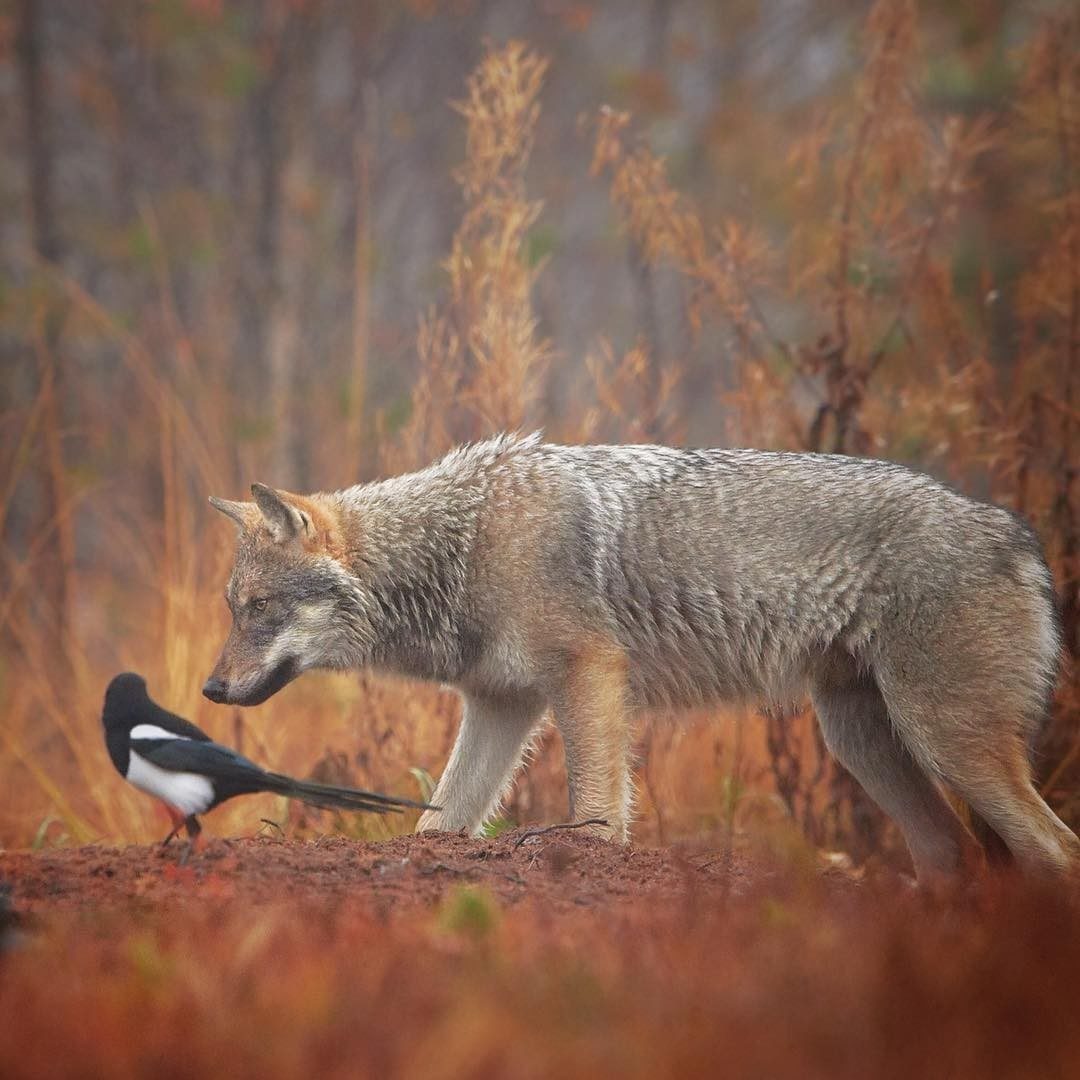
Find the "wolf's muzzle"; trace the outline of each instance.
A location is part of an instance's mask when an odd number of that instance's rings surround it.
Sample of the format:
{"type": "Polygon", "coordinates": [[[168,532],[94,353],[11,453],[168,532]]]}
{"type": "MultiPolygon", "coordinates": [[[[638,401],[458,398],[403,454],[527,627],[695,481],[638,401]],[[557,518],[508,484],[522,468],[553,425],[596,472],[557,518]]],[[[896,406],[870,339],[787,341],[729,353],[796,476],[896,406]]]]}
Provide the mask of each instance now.
{"type": "Polygon", "coordinates": [[[298,676],[301,671],[300,665],[291,657],[283,660],[271,671],[253,684],[245,686],[239,692],[234,684],[231,688],[212,675],[203,686],[203,694],[214,702],[248,706],[261,704],[298,676]]]}
{"type": "Polygon", "coordinates": [[[225,684],[212,675],[205,683],[202,692],[211,701],[221,704],[226,703],[227,699],[227,688],[225,684]]]}

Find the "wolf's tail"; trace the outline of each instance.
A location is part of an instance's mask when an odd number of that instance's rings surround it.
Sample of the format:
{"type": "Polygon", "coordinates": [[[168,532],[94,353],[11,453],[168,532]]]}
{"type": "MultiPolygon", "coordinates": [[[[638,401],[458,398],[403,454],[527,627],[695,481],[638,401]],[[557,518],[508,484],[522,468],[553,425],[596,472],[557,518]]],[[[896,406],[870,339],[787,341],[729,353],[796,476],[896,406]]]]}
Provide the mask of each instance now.
{"type": "Polygon", "coordinates": [[[438,809],[426,803],[360,790],[308,781],[301,781],[281,774],[267,773],[265,777],[267,790],[293,798],[318,807],[378,813],[399,812],[407,808],[420,809],[438,809]]]}

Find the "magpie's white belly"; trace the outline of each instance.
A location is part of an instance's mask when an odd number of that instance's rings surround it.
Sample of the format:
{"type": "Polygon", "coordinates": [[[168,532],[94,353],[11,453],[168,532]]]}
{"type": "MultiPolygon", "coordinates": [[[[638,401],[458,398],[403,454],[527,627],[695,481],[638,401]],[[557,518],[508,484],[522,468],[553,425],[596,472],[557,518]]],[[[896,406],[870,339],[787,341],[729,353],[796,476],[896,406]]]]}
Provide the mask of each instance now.
{"type": "Polygon", "coordinates": [[[141,790],[167,803],[185,815],[204,813],[214,800],[214,791],[210,780],[200,774],[167,771],[153,764],[132,750],[130,755],[126,779],[141,790]]]}

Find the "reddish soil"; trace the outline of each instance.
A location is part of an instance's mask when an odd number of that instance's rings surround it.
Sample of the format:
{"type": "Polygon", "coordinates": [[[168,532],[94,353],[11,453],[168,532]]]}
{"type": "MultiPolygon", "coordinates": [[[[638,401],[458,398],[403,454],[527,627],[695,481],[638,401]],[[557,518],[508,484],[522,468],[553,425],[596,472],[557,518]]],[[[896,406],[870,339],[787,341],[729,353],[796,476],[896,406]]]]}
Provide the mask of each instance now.
{"type": "Polygon", "coordinates": [[[267,838],[211,841],[182,865],[183,845],[110,847],[91,846],[38,853],[0,853],[0,880],[11,884],[15,908],[31,913],[74,908],[181,902],[187,905],[198,898],[301,903],[349,900],[383,913],[399,913],[436,905],[447,893],[463,886],[481,886],[507,907],[529,898],[555,911],[657,900],[697,892],[736,892],[751,880],[746,858],[686,849],[639,849],[622,847],[576,830],[537,831],[518,828],[490,841],[443,833],[403,837],[371,844],[334,836],[307,843],[267,838]]]}
{"type": "Polygon", "coordinates": [[[716,850],[622,848],[576,831],[516,831],[490,841],[429,834],[370,844],[334,837],[307,843],[268,838],[215,842],[180,866],[178,847],[98,847],[0,855],[0,882],[12,886],[15,919],[0,906],[0,1075],[6,1080],[72,1075],[150,1078],[222,1075],[287,1080],[297,1076],[503,1080],[619,1076],[634,1080],[723,1076],[847,1080],[875,1077],[1064,1077],[1078,1074],[1080,1037],[1075,988],[1080,962],[1080,897],[1061,883],[1032,884],[1004,876],[944,901],[915,893],[885,872],[857,887],[842,875],[822,874],[804,857],[781,862],[718,857],[716,850]]]}

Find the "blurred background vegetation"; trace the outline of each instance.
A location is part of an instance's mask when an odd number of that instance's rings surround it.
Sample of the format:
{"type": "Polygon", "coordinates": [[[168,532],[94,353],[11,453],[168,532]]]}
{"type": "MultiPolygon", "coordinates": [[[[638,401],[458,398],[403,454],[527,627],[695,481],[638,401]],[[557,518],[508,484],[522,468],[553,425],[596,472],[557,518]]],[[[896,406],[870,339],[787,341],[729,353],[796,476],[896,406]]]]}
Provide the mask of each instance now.
{"type": "MultiPolygon", "coordinates": [[[[106,680],[123,667],[144,671],[157,698],[274,767],[416,794],[443,765],[459,709],[452,694],[370,677],[310,676],[253,712],[213,707],[198,694],[227,628],[222,592],[231,558],[232,529],[205,505],[208,493],[240,498],[254,479],[292,490],[329,489],[422,464],[454,443],[507,427],[543,427],[552,439],[756,445],[867,454],[902,460],[1028,515],[1043,537],[1059,584],[1069,660],[1038,763],[1048,797],[1074,826],[1080,819],[1080,557],[1080,21],[1072,4],[658,0],[594,2],[259,0],[0,1],[0,434],[0,844],[150,838],[165,830],[146,800],[122,786],[105,759],[97,719],[106,680]]],[[[643,726],[639,754],[640,840],[664,842],[702,831],[732,840],[766,827],[863,860],[896,852],[896,838],[847,778],[827,761],[807,711],[749,717],[729,712],[643,726]]],[[[566,796],[553,732],[507,805],[507,820],[560,819],[566,796]]],[[[384,829],[386,825],[314,819],[269,801],[221,809],[211,828],[251,833],[266,816],[295,831],[384,829]]]]}

